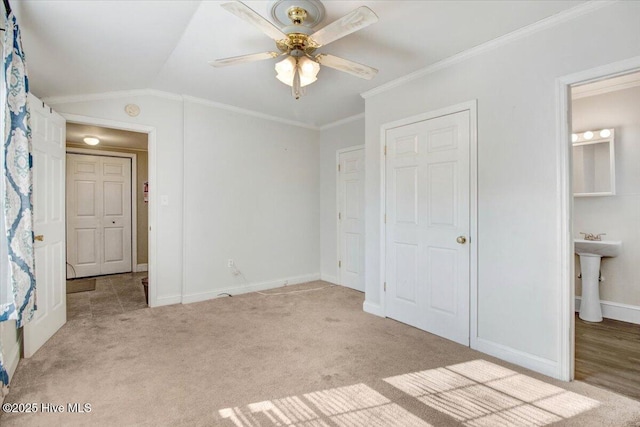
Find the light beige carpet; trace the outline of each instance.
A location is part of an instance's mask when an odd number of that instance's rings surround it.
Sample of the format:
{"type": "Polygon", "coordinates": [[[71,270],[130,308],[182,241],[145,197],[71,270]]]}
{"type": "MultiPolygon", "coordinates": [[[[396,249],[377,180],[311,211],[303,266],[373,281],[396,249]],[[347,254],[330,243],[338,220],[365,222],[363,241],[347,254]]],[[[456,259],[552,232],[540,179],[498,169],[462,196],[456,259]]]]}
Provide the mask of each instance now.
{"type": "Polygon", "coordinates": [[[5,403],[45,403],[61,405],[90,403],[91,413],[0,414],[0,425],[5,426],[133,425],[148,426],[367,426],[512,426],[536,425],[573,426],[636,426],[640,421],[640,402],[579,382],[565,383],[536,374],[403,324],[362,312],[363,294],[321,281],[278,290],[228,297],[199,303],[138,310],[111,316],[89,317],[70,321],[31,359],[21,361],[5,403]]]}

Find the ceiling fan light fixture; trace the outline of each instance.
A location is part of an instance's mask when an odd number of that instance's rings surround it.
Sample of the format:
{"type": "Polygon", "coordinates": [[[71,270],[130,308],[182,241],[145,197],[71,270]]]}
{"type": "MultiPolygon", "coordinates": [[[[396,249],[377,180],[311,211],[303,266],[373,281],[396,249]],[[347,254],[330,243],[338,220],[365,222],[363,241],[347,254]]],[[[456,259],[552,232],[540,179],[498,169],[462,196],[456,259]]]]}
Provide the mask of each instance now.
{"type": "Polygon", "coordinates": [[[288,56],[274,66],[277,73],[277,79],[291,87],[294,87],[294,76],[298,73],[300,80],[300,87],[304,87],[316,81],[317,79],[317,75],[320,69],[320,65],[316,62],[306,57],[296,58],[292,56],[288,56]]]}

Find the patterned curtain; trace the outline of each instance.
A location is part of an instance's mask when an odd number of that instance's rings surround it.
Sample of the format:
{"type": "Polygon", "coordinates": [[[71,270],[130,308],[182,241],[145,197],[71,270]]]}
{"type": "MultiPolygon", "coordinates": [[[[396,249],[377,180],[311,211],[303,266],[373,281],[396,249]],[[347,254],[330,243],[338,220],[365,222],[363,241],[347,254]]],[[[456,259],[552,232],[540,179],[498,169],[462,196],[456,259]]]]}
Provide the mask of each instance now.
{"type": "MultiPolygon", "coordinates": [[[[5,22],[4,55],[5,90],[3,147],[4,161],[3,169],[4,181],[4,213],[9,269],[8,289],[0,289],[0,321],[14,319],[18,328],[32,318],[36,308],[35,281],[35,272],[33,244],[34,240],[32,206],[32,167],[30,117],[27,101],[28,87],[28,80],[25,59],[21,41],[20,32],[15,15],[9,12],[5,22]]],[[[7,389],[8,377],[1,359],[3,354],[0,348],[0,387],[7,389]]],[[[0,284],[6,281],[0,279],[0,284]]]]}

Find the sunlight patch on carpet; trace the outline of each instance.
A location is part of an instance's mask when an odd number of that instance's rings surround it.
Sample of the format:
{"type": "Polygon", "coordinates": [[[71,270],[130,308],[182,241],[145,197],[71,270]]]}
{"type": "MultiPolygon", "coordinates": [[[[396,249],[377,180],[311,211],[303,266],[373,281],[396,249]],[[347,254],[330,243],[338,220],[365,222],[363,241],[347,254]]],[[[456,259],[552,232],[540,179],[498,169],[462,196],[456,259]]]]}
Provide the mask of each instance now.
{"type": "Polygon", "coordinates": [[[387,383],[408,394],[428,406],[446,414],[468,426],[478,427],[485,426],[542,426],[569,418],[599,406],[599,402],[527,376],[483,360],[476,360],[446,367],[396,376],[384,379],[387,383]]]}
{"type": "Polygon", "coordinates": [[[226,408],[219,411],[219,415],[237,427],[278,426],[319,427],[329,426],[350,427],[382,427],[392,425],[401,425],[407,427],[431,427],[430,425],[364,384],[358,384],[350,386],[331,389],[295,396],[250,404],[245,407],[226,408]]]}

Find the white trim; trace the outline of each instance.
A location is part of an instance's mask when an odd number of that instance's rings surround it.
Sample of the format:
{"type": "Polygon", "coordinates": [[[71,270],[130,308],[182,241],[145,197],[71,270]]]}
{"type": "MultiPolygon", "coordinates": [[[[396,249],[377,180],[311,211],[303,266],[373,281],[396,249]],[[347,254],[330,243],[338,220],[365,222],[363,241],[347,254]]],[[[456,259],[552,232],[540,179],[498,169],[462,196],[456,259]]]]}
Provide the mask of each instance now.
{"type": "Polygon", "coordinates": [[[579,87],[572,89],[572,99],[574,100],[594,96],[601,95],[613,92],[632,88],[640,86],[640,75],[636,74],[632,74],[633,80],[630,80],[616,84],[612,83],[607,84],[608,79],[604,81],[602,86],[597,88],[592,89],[586,88],[583,90],[578,90],[581,88],[579,87]]]}
{"type": "Polygon", "coordinates": [[[148,264],[146,263],[142,263],[140,264],[136,264],[135,268],[135,272],[147,272],[148,270],[148,264]]]}
{"type": "Polygon", "coordinates": [[[319,130],[318,126],[311,125],[296,121],[282,118],[251,110],[250,110],[200,98],[184,95],[183,97],[185,102],[190,102],[202,105],[220,109],[267,120],[293,126],[300,127],[312,130],[319,130]]]}
{"type": "Polygon", "coordinates": [[[558,221],[557,229],[559,237],[557,257],[561,260],[560,283],[561,294],[559,299],[557,308],[560,318],[558,334],[558,372],[554,376],[563,380],[570,380],[574,378],[575,331],[574,318],[575,295],[574,282],[575,262],[573,238],[573,215],[572,168],[572,152],[570,114],[571,105],[569,92],[572,85],[601,80],[621,75],[640,69],[640,56],[631,58],[558,78],[556,82],[556,104],[557,124],[556,141],[558,162],[557,167],[558,221]]]}
{"type": "Polygon", "coordinates": [[[391,129],[447,115],[465,111],[469,111],[470,126],[469,143],[469,190],[470,194],[469,217],[470,272],[469,281],[469,346],[474,349],[478,349],[477,301],[478,285],[478,233],[477,229],[478,217],[477,194],[478,190],[477,117],[477,99],[383,124],[380,129],[380,144],[379,148],[380,158],[380,209],[379,216],[380,230],[380,281],[379,285],[380,293],[380,302],[378,306],[366,301],[363,309],[368,312],[386,317],[386,294],[384,290],[384,283],[386,279],[386,225],[384,221],[386,202],[386,157],[383,152],[386,144],[386,132],[391,129]]]}
{"type": "MultiPolygon", "coordinates": [[[[124,150],[140,152],[145,152],[149,151],[146,148],[144,149],[132,147],[128,147],[108,145],[104,144],[101,141],[100,146],[102,148],[107,148],[115,150],[124,150]]],[[[86,145],[82,143],[74,142],[67,141],[67,146],[66,144],[67,149],[71,148],[78,149],[85,149],[86,145]]]]}
{"type": "MultiPolygon", "coordinates": [[[[635,324],[640,324],[640,306],[637,306],[614,302],[601,300],[600,303],[603,317],[609,319],[617,320],[635,324]]],[[[575,312],[578,313],[581,305],[581,296],[575,296],[575,312]]]]}
{"type": "Polygon", "coordinates": [[[68,146],[66,149],[66,153],[71,154],[77,154],[99,156],[108,157],[127,158],[131,159],[131,265],[132,271],[136,272],[137,256],[137,183],[137,154],[102,150],[98,149],[92,149],[73,147],[68,146]]]}
{"type": "Polygon", "coordinates": [[[533,34],[564,23],[617,2],[617,0],[607,0],[603,1],[589,1],[536,22],[457,54],[444,59],[424,68],[376,87],[361,94],[364,99],[374,96],[410,82],[442,69],[464,61],[466,60],[533,34]]]}
{"type": "MultiPolygon", "coordinates": [[[[13,347],[11,352],[5,355],[4,353],[6,370],[9,377],[10,383],[16,371],[20,358],[20,352],[22,348],[22,340],[23,342],[22,334],[18,331],[17,343],[13,347]]],[[[15,323],[12,325],[15,326],[15,323]]]]}
{"type": "Polygon", "coordinates": [[[476,350],[529,369],[553,377],[557,377],[557,362],[548,359],[533,355],[529,353],[513,349],[513,348],[481,338],[477,338],[476,343],[476,350]]]}
{"type": "MultiPolygon", "coordinates": [[[[182,296],[180,295],[175,295],[173,296],[157,297],[156,296],[154,305],[149,304],[150,307],[157,307],[170,305],[179,304],[182,302],[182,296]]],[[[149,303],[151,303],[151,288],[149,288],[149,303]]]]}
{"type": "Polygon", "coordinates": [[[74,114],[61,113],[61,115],[69,122],[106,127],[123,130],[134,131],[148,134],[148,172],[149,192],[148,215],[148,250],[149,306],[152,307],[170,304],[179,303],[180,300],[172,302],[175,297],[170,297],[158,298],[156,282],[157,278],[157,234],[156,227],[158,215],[158,208],[156,192],[157,161],[156,128],[151,126],[133,123],[122,122],[74,114]]]}
{"type": "MultiPolygon", "coordinates": [[[[334,214],[334,219],[336,222],[336,257],[335,263],[336,267],[341,259],[341,243],[340,239],[341,227],[341,221],[337,220],[340,210],[340,173],[336,166],[335,170],[336,196],[336,210],[334,214]]],[[[358,145],[336,150],[336,165],[340,165],[340,155],[346,153],[353,151],[361,150],[365,150],[365,145],[358,145]]],[[[343,285],[342,280],[342,272],[340,267],[337,267],[336,284],[343,285]]]]}
{"type": "Polygon", "coordinates": [[[238,286],[231,286],[224,288],[220,288],[205,292],[183,295],[181,303],[186,304],[213,299],[225,296],[224,294],[236,295],[288,286],[320,280],[320,273],[315,273],[304,275],[286,278],[238,286]],[[289,284],[284,285],[285,281],[289,284]]]}
{"type": "Polygon", "coordinates": [[[342,119],[323,125],[318,128],[318,130],[322,131],[339,126],[365,118],[365,113],[360,113],[355,115],[342,119]]]}
{"type": "Polygon", "coordinates": [[[336,276],[327,275],[325,274],[321,274],[320,276],[320,280],[328,282],[333,284],[340,285],[336,276]]]}
{"type": "Polygon", "coordinates": [[[383,306],[365,300],[363,304],[363,311],[370,314],[381,317],[385,317],[383,306]]]}
{"type": "Polygon", "coordinates": [[[106,100],[122,98],[128,98],[144,96],[154,96],[176,101],[182,101],[182,97],[177,94],[151,89],[139,89],[135,90],[116,91],[99,93],[83,94],[66,96],[55,96],[42,98],[47,105],[54,106],[60,104],[74,103],[101,100],[106,100]]]}
{"type": "Polygon", "coordinates": [[[293,120],[283,118],[251,110],[201,98],[186,95],[182,95],[151,89],[141,89],[139,90],[117,91],[112,92],[52,97],[44,98],[44,102],[48,105],[54,106],[60,104],[76,103],[80,102],[95,101],[146,96],[153,96],[170,100],[182,102],[190,102],[217,108],[237,113],[293,126],[319,131],[320,127],[293,120]]]}

